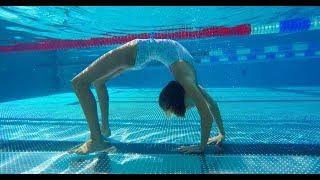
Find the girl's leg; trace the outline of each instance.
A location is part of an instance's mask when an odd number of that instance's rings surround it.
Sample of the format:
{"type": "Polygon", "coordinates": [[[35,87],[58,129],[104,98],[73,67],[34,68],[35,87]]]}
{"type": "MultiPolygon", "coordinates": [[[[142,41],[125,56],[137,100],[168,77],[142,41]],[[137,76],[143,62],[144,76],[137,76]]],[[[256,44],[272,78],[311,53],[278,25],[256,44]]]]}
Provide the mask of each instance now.
{"type": "Polygon", "coordinates": [[[90,85],[96,80],[104,76],[109,76],[115,73],[120,69],[125,69],[131,66],[133,60],[131,56],[132,48],[130,47],[123,46],[105,54],[95,61],[88,67],[74,78],[73,78],[71,82],[74,90],[78,98],[87,121],[90,131],[90,140],[78,148],[74,152],[82,154],[93,152],[97,150],[105,148],[106,146],[101,135],[98,120],[96,102],[94,97],[90,89],[90,85]]]}
{"type": "Polygon", "coordinates": [[[107,81],[117,76],[122,73],[125,69],[122,69],[122,68],[110,76],[105,76],[94,81],[93,85],[95,86],[99,102],[101,114],[101,132],[105,137],[109,137],[111,134],[111,132],[109,126],[109,96],[107,88],[105,84],[106,82],[107,81]]]}

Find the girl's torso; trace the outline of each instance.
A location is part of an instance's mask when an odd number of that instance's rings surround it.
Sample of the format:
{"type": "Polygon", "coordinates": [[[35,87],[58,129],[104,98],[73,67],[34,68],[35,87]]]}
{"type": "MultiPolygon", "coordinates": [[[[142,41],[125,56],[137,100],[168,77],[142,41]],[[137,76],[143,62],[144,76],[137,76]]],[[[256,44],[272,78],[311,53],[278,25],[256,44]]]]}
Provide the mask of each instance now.
{"type": "Polygon", "coordinates": [[[174,63],[179,60],[188,62],[189,64],[193,65],[193,58],[189,52],[179,43],[173,40],[167,39],[135,39],[137,40],[133,40],[136,45],[136,51],[135,64],[133,68],[133,70],[138,70],[143,69],[146,65],[147,64],[152,61],[157,61],[169,68],[174,63]]]}

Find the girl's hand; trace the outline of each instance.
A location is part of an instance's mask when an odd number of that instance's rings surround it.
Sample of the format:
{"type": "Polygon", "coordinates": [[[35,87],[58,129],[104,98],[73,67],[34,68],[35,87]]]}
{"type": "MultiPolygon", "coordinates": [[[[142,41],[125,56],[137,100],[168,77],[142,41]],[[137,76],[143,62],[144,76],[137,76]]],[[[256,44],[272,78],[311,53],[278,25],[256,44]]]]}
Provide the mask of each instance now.
{"type": "Polygon", "coordinates": [[[209,145],[214,143],[216,145],[221,145],[223,141],[225,138],[225,136],[220,133],[218,133],[220,134],[212,138],[209,138],[207,144],[209,145]]]}
{"type": "Polygon", "coordinates": [[[191,146],[182,146],[179,148],[178,149],[179,152],[186,153],[203,153],[205,150],[205,148],[203,148],[198,145],[193,145],[191,146]]]}

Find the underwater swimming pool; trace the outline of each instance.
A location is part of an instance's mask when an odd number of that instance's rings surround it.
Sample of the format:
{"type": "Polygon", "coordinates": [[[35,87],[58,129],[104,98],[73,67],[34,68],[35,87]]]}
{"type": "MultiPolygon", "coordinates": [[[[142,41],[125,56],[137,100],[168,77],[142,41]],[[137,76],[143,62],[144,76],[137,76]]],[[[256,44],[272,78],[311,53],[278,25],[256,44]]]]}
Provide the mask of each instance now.
{"type": "MultiPolygon", "coordinates": [[[[48,174],[68,173],[93,174],[97,173],[118,174],[320,174],[320,113],[319,109],[320,95],[319,61],[320,53],[320,31],[320,10],[316,7],[136,7],[7,7],[1,6],[0,11],[0,79],[3,83],[0,90],[0,174],[48,174]],[[200,117],[195,107],[186,113],[186,118],[166,117],[158,105],[158,97],[162,87],[173,78],[167,69],[157,63],[152,63],[144,70],[125,73],[107,83],[110,99],[109,121],[112,135],[107,139],[110,143],[111,152],[102,152],[85,155],[68,154],[68,150],[84,142],[90,136],[86,121],[77,98],[71,89],[70,80],[94,60],[107,51],[134,38],[149,38],[151,37],[175,39],[186,47],[195,58],[195,67],[198,74],[199,82],[217,102],[220,108],[226,134],[226,139],[221,148],[209,146],[204,154],[183,154],[176,151],[179,146],[199,143],[200,137],[200,117]]],[[[214,123],[210,136],[216,135],[217,129],[214,123]]]]}

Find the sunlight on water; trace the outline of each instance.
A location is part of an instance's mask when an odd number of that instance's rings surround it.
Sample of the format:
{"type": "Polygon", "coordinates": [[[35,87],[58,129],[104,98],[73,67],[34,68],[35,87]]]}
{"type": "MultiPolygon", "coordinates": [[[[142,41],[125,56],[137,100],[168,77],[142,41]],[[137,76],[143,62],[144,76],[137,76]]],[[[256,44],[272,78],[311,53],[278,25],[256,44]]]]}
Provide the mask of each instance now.
{"type": "MultiPolygon", "coordinates": [[[[318,7],[294,7],[232,6],[202,7],[198,6],[152,7],[119,6],[101,7],[80,7],[0,6],[0,80],[6,82],[0,92],[0,174],[159,174],[217,174],[221,173],[236,174],[283,174],[320,174],[320,113],[319,109],[320,95],[320,82],[318,77],[320,44],[318,39],[320,31],[320,12],[318,7]],[[175,79],[167,68],[159,63],[151,62],[143,71],[127,71],[114,79],[106,82],[109,98],[109,110],[108,119],[111,137],[103,137],[108,144],[107,149],[85,155],[69,154],[69,150],[79,146],[91,138],[88,124],[80,103],[70,81],[91,63],[103,54],[136,37],[150,38],[157,36],[176,40],[188,50],[195,60],[193,65],[197,74],[197,81],[218,105],[226,135],[225,139],[221,145],[208,144],[203,154],[184,154],[178,151],[180,146],[198,145],[201,141],[201,116],[196,106],[187,111],[184,118],[175,116],[167,117],[159,104],[160,92],[168,82],[175,79]]],[[[213,104],[210,110],[214,115],[210,137],[214,137],[219,133],[216,120],[216,109],[213,104]]],[[[97,89],[91,84],[90,89],[95,96],[99,126],[101,126],[101,118],[100,102],[97,98],[97,89]]]]}

